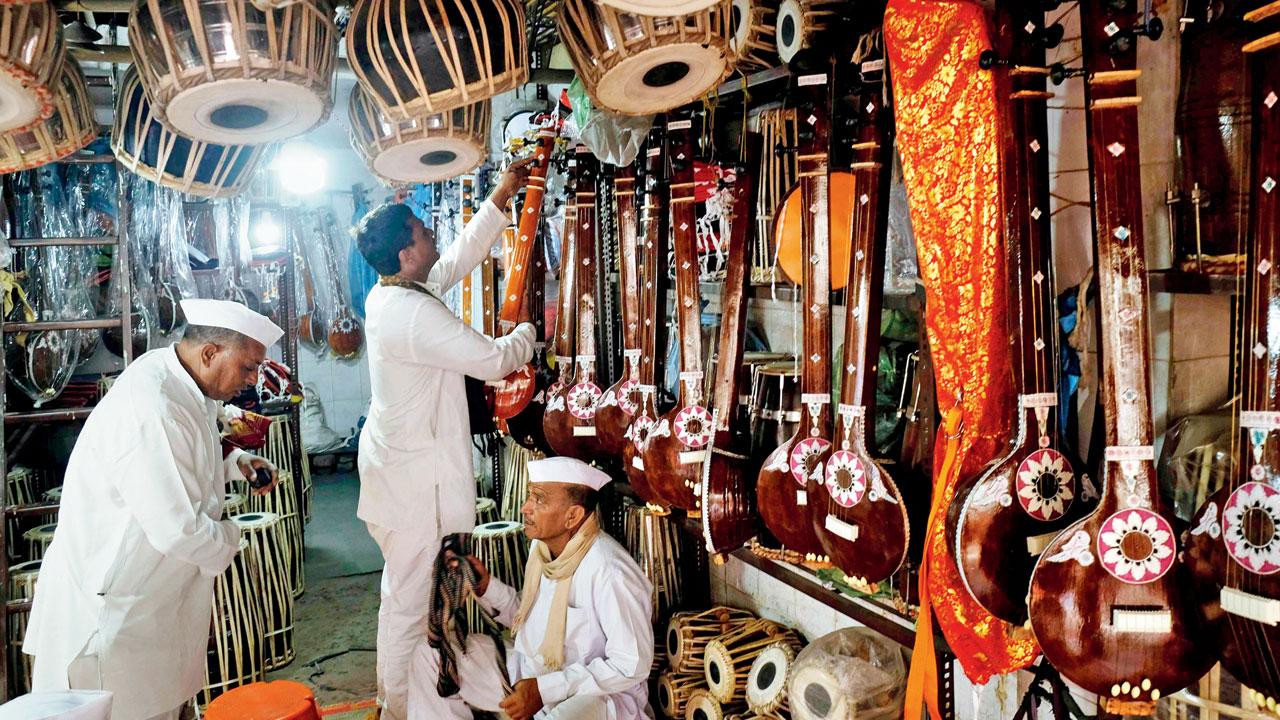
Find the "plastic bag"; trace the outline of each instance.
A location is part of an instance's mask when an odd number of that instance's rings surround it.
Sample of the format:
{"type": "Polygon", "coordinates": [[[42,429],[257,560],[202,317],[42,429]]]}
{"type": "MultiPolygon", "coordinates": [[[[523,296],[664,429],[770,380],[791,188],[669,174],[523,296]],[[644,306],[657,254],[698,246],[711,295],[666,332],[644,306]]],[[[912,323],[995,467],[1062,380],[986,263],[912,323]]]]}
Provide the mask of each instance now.
{"type": "Polygon", "coordinates": [[[602,162],[620,166],[630,165],[634,161],[649,130],[653,124],[654,116],[633,116],[615,115],[594,107],[580,79],[576,75],[569,87],[569,94],[573,110],[573,120],[579,130],[580,140],[602,162]]]}
{"type": "Polygon", "coordinates": [[[890,640],[865,628],[849,628],[830,633],[816,640],[798,654],[787,686],[793,719],[798,720],[886,720],[901,717],[906,683],[906,668],[901,649],[890,640]]]}
{"type": "Polygon", "coordinates": [[[1214,412],[1184,417],[1175,422],[1166,432],[1157,466],[1161,492],[1179,518],[1189,522],[1205,500],[1224,486],[1232,477],[1235,461],[1233,444],[1234,434],[1232,409],[1229,405],[1214,412]]]}

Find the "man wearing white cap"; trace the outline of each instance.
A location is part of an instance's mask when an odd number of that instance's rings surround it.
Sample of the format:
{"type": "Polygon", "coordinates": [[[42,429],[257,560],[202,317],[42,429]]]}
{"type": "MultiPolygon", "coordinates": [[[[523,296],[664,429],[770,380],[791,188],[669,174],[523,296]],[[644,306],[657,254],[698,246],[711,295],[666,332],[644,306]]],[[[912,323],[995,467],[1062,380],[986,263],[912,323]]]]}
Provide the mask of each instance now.
{"type": "Polygon", "coordinates": [[[608,475],[576,459],[557,457],[529,462],[529,495],[521,509],[525,534],[533,541],[521,593],[491,576],[476,557],[466,558],[480,577],[474,590],[482,607],[516,632],[514,646],[508,656],[508,672],[514,691],[504,695],[494,647],[489,639],[472,635],[465,654],[457,654],[460,693],[452,698],[440,698],[434,693],[440,668],[439,652],[423,645],[416,654],[410,692],[410,707],[413,720],[472,717],[468,706],[487,711],[502,711],[512,720],[634,720],[650,717],[647,684],[654,652],[651,584],[627,550],[600,529],[596,509],[598,491],[611,480],[608,475]]]}
{"type": "Polygon", "coordinates": [[[237,450],[223,457],[216,422],[219,406],[255,380],[267,350],[284,332],[269,320],[236,302],[188,299],[181,304],[188,323],[183,339],[175,346],[146,353],[128,367],[86,421],[67,464],[57,531],[43,561],[23,651],[34,656],[34,691],[77,689],[113,691],[113,720],[177,719],[180,709],[203,685],[214,579],[233,561],[241,535],[234,523],[220,520],[227,481],[252,477],[258,467],[269,471],[274,485],[275,468],[264,459],[237,450]]]}

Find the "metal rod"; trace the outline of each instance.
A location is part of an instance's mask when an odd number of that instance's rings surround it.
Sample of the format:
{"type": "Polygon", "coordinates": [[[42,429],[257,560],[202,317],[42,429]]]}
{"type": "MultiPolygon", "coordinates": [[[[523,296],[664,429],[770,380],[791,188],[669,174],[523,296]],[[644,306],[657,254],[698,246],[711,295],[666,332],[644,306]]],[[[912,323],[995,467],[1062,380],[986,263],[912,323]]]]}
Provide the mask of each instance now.
{"type": "Polygon", "coordinates": [[[8,425],[20,423],[39,422],[50,422],[78,420],[87,418],[94,408],[79,408],[29,411],[21,412],[6,412],[4,416],[4,424],[8,425]]]}
{"type": "Polygon", "coordinates": [[[6,604],[5,613],[10,614],[25,612],[29,612],[32,605],[32,601],[11,601],[6,604]]]}
{"type": "Polygon", "coordinates": [[[118,238],[114,236],[104,236],[102,237],[79,237],[57,238],[16,238],[8,241],[9,246],[14,248],[33,247],[85,246],[108,246],[117,244],[118,238]]]}
{"type": "Polygon", "coordinates": [[[110,329],[121,325],[121,319],[116,317],[87,320],[66,320],[23,322],[5,322],[0,328],[0,333],[12,333],[42,331],[110,329]]]}

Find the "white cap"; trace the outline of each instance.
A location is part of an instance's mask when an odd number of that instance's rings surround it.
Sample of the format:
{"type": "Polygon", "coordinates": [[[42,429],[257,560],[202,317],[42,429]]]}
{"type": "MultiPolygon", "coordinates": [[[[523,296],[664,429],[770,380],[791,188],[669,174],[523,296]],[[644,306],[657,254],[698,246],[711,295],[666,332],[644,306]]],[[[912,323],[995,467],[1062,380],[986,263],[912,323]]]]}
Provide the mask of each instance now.
{"type": "Polygon", "coordinates": [[[554,482],[586,486],[597,491],[611,481],[611,477],[604,472],[576,459],[567,457],[551,457],[532,461],[527,464],[530,483],[554,482]]]}
{"type": "Polygon", "coordinates": [[[181,308],[189,324],[222,328],[232,330],[259,342],[269,348],[280,339],[284,331],[269,319],[240,303],[226,300],[194,299],[181,300],[181,308]]]}
{"type": "Polygon", "coordinates": [[[113,693],[109,691],[56,691],[32,693],[18,697],[0,707],[0,720],[109,720],[111,715],[113,693]]]}

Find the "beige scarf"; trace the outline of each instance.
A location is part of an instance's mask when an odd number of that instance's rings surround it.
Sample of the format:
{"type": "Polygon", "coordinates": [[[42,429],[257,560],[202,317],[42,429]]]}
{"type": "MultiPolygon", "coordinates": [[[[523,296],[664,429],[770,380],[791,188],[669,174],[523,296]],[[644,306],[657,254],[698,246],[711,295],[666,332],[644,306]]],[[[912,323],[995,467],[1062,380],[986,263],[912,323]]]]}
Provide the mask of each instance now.
{"type": "Polygon", "coordinates": [[[538,542],[527,563],[521,602],[515,620],[515,630],[520,632],[538,596],[540,584],[543,578],[558,581],[552,601],[544,638],[539,650],[544,665],[554,672],[563,666],[567,614],[572,578],[582,560],[593,545],[600,531],[596,513],[592,512],[571,539],[559,557],[552,559],[547,544],[538,542]]]}

